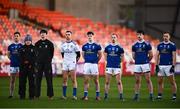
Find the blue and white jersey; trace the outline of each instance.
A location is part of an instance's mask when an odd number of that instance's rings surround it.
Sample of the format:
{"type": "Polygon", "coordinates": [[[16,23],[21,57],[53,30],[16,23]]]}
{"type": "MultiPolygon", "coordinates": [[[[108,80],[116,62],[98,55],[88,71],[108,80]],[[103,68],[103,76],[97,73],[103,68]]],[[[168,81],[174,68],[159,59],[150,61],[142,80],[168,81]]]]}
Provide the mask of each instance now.
{"type": "Polygon", "coordinates": [[[159,51],[160,58],[159,65],[172,65],[173,61],[173,52],[176,51],[176,45],[175,44],[171,42],[165,43],[166,42],[162,42],[157,46],[157,50],[159,51]]]}
{"type": "Polygon", "coordinates": [[[148,53],[151,49],[152,51],[152,45],[151,47],[150,43],[143,41],[142,42],[138,41],[132,46],[132,50],[135,54],[135,64],[145,64],[149,63],[149,60],[148,53]]]}
{"type": "Polygon", "coordinates": [[[10,66],[13,67],[19,67],[20,62],[19,51],[19,50],[22,46],[22,44],[20,43],[12,43],[12,44],[8,46],[8,50],[10,53],[10,66]]]}
{"type": "Polygon", "coordinates": [[[106,46],[104,52],[107,53],[107,63],[106,67],[109,68],[120,68],[121,66],[120,67],[121,60],[121,56],[124,52],[124,50],[120,45],[116,44],[110,44],[106,46]]]}
{"type": "Polygon", "coordinates": [[[84,51],[84,57],[85,63],[98,63],[98,51],[100,51],[102,49],[100,45],[96,43],[87,43],[82,46],[82,51],[84,51]]]}
{"type": "Polygon", "coordinates": [[[76,56],[77,54],[75,53],[80,51],[79,47],[77,43],[73,41],[68,41],[70,42],[66,42],[62,43],[61,48],[60,49],[62,53],[64,53],[63,63],[64,62],[72,62],[76,63],[76,56]]]}

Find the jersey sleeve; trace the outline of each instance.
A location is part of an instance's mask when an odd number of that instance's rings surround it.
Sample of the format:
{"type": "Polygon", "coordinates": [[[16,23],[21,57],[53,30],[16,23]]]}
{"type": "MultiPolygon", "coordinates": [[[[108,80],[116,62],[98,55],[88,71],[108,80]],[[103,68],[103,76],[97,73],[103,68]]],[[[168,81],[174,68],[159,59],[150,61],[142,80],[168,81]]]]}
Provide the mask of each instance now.
{"type": "Polygon", "coordinates": [[[60,48],[60,52],[63,53],[64,52],[63,48],[63,44],[61,44],[60,48]]]}
{"type": "Polygon", "coordinates": [[[176,51],[176,46],[177,45],[173,44],[172,49],[172,51],[176,51]]]}
{"type": "Polygon", "coordinates": [[[85,51],[85,45],[82,46],[82,51],[85,51]]]}
{"type": "Polygon", "coordinates": [[[100,51],[102,49],[100,45],[97,45],[97,50],[100,51]]]}
{"type": "Polygon", "coordinates": [[[8,46],[8,51],[11,51],[11,45],[8,46]]]}
{"type": "Polygon", "coordinates": [[[79,44],[75,44],[75,52],[76,52],[80,51],[80,49],[78,45],[79,44]]]}
{"type": "Polygon", "coordinates": [[[153,50],[152,49],[152,47],[150,43],[147,43],[147,51],[153,50]]]}
{"type": "Polygon", "coordinates": [[[160,51],[160,45],[157,46],[157,51],[160,51]]]}
{"type": "Polygon", "coordinates": [[[124,52],[124,50],[121,46],[121,54],[125,53],[124,52]]]}
{"type": "Polygon", "coordinates": [[[132,48],[132,52],[133,52],[137,51],[135,49],[135,45],[133,45],[132,48]]]}
{"type": "Polygon", "coordinates": [[[108,47],[106,46],[104,50],[105,53],[108,53],[108,47]]]}

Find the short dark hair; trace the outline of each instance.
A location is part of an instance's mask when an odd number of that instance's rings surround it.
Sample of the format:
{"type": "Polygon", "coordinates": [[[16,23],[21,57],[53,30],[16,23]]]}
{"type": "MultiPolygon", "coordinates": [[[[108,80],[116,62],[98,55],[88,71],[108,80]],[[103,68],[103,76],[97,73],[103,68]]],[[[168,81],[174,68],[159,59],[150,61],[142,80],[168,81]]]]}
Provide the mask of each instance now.
{"type": "Polygon", "coordinates": [[[91,31],[89,31],[88,30],[87,35],[93,35],[95,34],[91,31]]]}
{"type": "Polygon", "coordinates": [[[66,33],[71,33],[72,35],[72,31],[67,30],[66,33]]]}
{"type": "Polygon", "coordinates": [[[136,32],[140,34],[144,34],[143,35],[146,33],[142,30],[137,30],[136,32]]]}
{"type": "Polygon", "coordinates": [[[172,34],[168,31],[164,31],[163,34],[167,34],[171,35],[172,34]]]}
{"type": "Polygon", "coordinates": [[[114,36],[118,37],[118,34],[114,33],[111,35],[116,35],[114,36]]]}
{"type": "Polygon", "coordinates": [[[42,33],[46,33],[47,34],[48,33],[47,30],[43,29],[40,30],[40,35],[42,33]]]}
{"type": "Polygon", "coordinates": [[[14,35],[17,34],[21,35],[20,32],[14,32],[14,35]]]}

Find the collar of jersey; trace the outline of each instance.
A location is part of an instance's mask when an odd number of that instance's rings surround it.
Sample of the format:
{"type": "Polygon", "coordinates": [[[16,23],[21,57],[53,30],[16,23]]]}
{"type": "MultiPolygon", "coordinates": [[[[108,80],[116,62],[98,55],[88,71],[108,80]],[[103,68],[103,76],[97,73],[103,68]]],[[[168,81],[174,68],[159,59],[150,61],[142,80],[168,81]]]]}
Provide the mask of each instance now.
{"type": "Polygon", "coordinates": [[[110,43],[110,45],[114,46],[119,45],[117,43],[113,44],[114,43],[110,43]]]}
{"type": "Polygon", "coordinates": [[[20,42],[16,42],[18,43],[14,42],[14,44],[20,44],[20,42]]]}
{"type": "Polygon", "coordinates": [[[137,42],[139,43],[142,43],[146,41],[144,39],[141,41],[138,40],[137,42]]]}
{"type": "Polygon", "coordinates": [[[88,44],[93,44],[94,42],[95,41],[89,42],[88,40],[88,44]]]}
{"type": "Polygon", "coordinates": [[[163,41],[164,44],[169,44],[171,42],[169,41],[167,42],[163,41]]]}
{"type": "Polygon", "coordinates": [[[72,41],[73,40],[67,41],[66,39],[66,43],[71,43],[72,41]]]}

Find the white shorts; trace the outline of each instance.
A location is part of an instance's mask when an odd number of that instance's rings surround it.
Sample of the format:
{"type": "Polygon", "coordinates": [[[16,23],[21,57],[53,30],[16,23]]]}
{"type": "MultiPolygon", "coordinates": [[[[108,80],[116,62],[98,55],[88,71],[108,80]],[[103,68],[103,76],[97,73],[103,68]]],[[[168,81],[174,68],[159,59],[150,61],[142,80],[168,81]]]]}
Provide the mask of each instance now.
{"type": "Polygon", "coordinates": [[[121,69],[122,68],[106,68],[106,73],[109,74],[113,75],[122,74],[121,69]]]}
{"type": "Polygon", "coordinates": [[[175,73],[171,73],[170,70],[172,66],[173,65],[159,65],[159,69],[158,76],[170,76],[174,74],[175,73]]]}
{"type": "Polygon", "coordinates": [[[67,71],[75,70],[76,68],[76,62],[63,62],[62,70],[67,71]]]}
{"type": "Polygon", "coordinates": [[[99,75],[98,66],[98,64],[90,63],[85,63],[84,66],[84,75],[99,75]]]}
{"type": "Polygon", "coordinates": [[[19,73],[19,67],[10,67],[10,73],[12,74],[19,73]]]}
{"type": "Polygon", "coordinates": [[[149,63],[147,64],[139,64],[134,66],[134,72],[137,73],[141,73],[150,72],[150,64],[149,63]]]}

